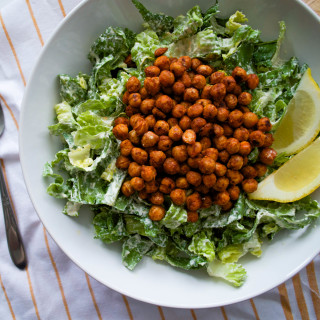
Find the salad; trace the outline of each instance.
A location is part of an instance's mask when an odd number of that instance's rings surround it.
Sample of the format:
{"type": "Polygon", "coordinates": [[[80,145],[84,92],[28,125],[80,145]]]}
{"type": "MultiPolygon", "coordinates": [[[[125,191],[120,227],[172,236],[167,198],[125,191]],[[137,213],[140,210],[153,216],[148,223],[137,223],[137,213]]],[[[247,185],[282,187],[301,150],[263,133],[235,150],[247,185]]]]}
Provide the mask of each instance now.
{"type": "MultiPolygon", "coordinates": [[[[165,217],[159,221],[150,220],[149,213],[152,203],[138,196],[137,192],[127,196],[120,190],[129,173],[118,168],[117,161],[120,155],[120,142],[113,133],[115,119],[126,116],[123,98],[128,80],[135,76],[142,84],[146,78],[145,69],[156,61],[155,52],[161,48],[168,48],[163,54],[168,57],[187,56],[198,59],[215,70],[221,70],[230,75],[236,67],[241,67],[249,73],[259,75],[259,85],[248,92],[253,96],[248,108],[260,118],[269,118],[274,131],[285,113],[289,102],[292,98],[301,79],[307,68],[294,57],[286,61],[280,58],[280,47],[285,34],[285,22],[279,22],[280,32],[277,40],[265,42],[261,39],[261,32],[248,25],[245,15],[238,11],[227,18],[220,18],[218,2],[203,13],[197,5],[184,14],[174,18],[160,13],[152,13],[137,0],[131,0],[144,18],[143,31],[136,33],[126,28],[109,27],[95,41],[91,47],[88,56],[92,64],[91,74],[79,73],[76,77],[64,74],[59,75],[61,103],[55,105],[56,121],[49,128],[51,134],[61,137],[63,146],[52,161],[46,162],[43,175],[52,180],[47,190],[49,195],[67,200],[63,213],[72,216],[78,216],[81,206],[89,205],[94,215],[95,237],[107,243],[120,241],[122,245],[122,262],[131,271],[145,255],[155,260],[164,261],[175,267],[188,270],[206,268],[210,276],[223,278],[235,286],[241,286],[246,278],[246,270],[238,261],[243,255],[250,254],[259,257],[262,253],[262,242],[273,239],[276,233],[283,229],[299,229],[311,224],[320,214],[320,204],[308,196],[295,202],[283,203],[268,201],[249,200],[245,192],[241,192],[231,208],[227,210],[214,203],[208,207],[199,209],[197,219],[190,223],[186,208],[173,202],[170,197],[164,196],[165,217]]],[[[286,154],[279,154],[268,168],[264,178],[290,159],[286,154]]],[[[246,159],[251,166],[258,161],[259,149],[254,147],[246,159]]]]}

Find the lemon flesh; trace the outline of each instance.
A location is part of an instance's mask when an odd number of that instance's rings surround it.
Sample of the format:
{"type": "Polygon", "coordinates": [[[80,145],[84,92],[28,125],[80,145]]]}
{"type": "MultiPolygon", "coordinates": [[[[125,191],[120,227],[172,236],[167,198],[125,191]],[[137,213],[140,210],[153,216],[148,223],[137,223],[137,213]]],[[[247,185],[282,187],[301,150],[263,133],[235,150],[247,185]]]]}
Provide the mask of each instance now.
{"type": "Polygon", "coordinates": [[[258,187],[256,191],[248,195],[249,199],[262,200],[271,200],[279,202],[290,202],[298,200],[312,193],[315,189],[319,187],[320,183],[320,138],[318,138],[298,154],[294,156],[282,166],[258,184],[258,187]]]}
{"type": "Polygon", "coordinates": [[[310,144],[320,131],[320,89],[312,77],[310,67],[305,73],[302,78],[293,97],[288,105],[287,111],[274,134],[274,142],[272,146],[278,153],[278,154],[283,153],[290,155],[298,152],[310,144]]]}

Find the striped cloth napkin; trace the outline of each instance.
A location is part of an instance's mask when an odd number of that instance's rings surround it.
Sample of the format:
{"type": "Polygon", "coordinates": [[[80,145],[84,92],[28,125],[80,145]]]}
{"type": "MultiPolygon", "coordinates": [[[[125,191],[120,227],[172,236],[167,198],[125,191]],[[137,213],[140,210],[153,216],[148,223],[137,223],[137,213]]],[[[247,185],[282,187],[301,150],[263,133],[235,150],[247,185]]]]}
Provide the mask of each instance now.
{"type": "MultiPolygon", "coordinates": [[[[320,255],[296,276],[274,289],[253,299],[225,307],[194,310],[167,308],[140,302],[116,292],[97,282],[80,269],[60,250],[41,224],[28,196],[23,180],[18,153],[18,138],[20,106],[25,87],[32,68],[42,48],[55,28],[81,0],[15,0],[0,10],[0,98],[4,108],[6,127],[0,143],[0,163],[4,171],[27,252],[29,263],[28,268],[22,271],[16,268],[11,261],[6,244],[3,216],[0,211],[0,232],[2,239],[0,246],[0,319],[139,319],[226,319],[320,319],[320,299],[319,292],[320,270],[320,255]]],[[[313,5],[319,7],[320,1],[313,1],[313,5]]]]}

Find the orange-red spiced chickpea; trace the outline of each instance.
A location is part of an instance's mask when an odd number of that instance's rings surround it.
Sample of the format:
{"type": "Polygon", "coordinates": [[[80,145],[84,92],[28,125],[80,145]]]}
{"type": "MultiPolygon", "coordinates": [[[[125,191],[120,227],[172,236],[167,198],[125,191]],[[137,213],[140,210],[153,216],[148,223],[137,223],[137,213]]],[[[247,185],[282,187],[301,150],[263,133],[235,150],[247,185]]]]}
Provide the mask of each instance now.
{"type": "Polygon", "coordinates": [[[164,162],[163,166],[164,170],[167,174],[173,175],[179,173],[180,169],[180,166],[178,162],[173,158],[167,158],[164,162]]]}
{"type": "Polygon", "coordinates": [[[170,68],[170,59],[168,57],[164,56],[162,56],[158,57],[154,62],[154,65],[158,67],[161,70],[169,70],[170,68]]]}
{"type": "Polygon", "coordinates": [[[211,158],[216,161],[218,158],[219,151],[215,148],[207,148],[202,151],[202,155],[205,156],[207,156],[211,158]]]}
{"type": "Polygon", "coordinates": [[[238,153],[238,152],[240,148],[240,144],[239,140],[238,140],[234,138],[230,138],[227,140],[226,149],[229,154],[233,154],[238,153]]]}
{"type": "Polygon", "coordinates": [[[174,204],[179,205],[181,206],[185,204],[186,200],[186,194],[185,190],[181,189],[173,189],[175,190],[171,191],[170,196],[171,199],[174,204]]]}
{"type": "Polygon", "coordinates": [[[252,100],[252,95],[250,93],[246,92],[242,92],[238,97],[238,103],[242,105],[246,106],[250,104],[252,100]]]}
{"type": "Polygon", "coordinates": [[[164,87],[170,87],[174,84],[175,80],[175,76],[174,75],[171,71],[165,70],[164,70],[160,72],[159,78],[160,84],[164,87]]]}
{"type": "Polygon", "coordinates": [[[228,94],[227,94],[225,98],[225,102],[227,106],[229,109],[233,109],[237,106],[238,100],[236,95],[231,93],[230,93],[228,94]]]}
{"type": "Polygon", "coordinates": [[[209,120],[213,120],[216,117],[217,113],[217,109],[214,105],[210,103],[210,104],[205,105],[203,109],[203,111],[202,113],[204,118],[209,120]]]}
{"type": "Polygon", "coordinates": [[[130,181],[126,181],[122,184],[121,189],[122,193],[127,197],[130,197],[135,191],[135,190],[131,184],[130,181]]]}
{"type": "Polygon", "coordinates": [[[251,112],[247,112],[243,114],[243,124],[246,128],[250,128],[254,127],[257,123],[258,121],[258,117],[255,113],[251,112]]]}
{"type": "MultiPolygon", "coordinates": [[[[191,123],[191,128],[195,133],[199,133],[202,129],[207,123],[208,122],[204,119],[200,117],[197,117],[193,119],[191,123]]],[[[211,122],[210,124],[208,124],[210,128],[209,127],[209,132],[212,126],[211,122]]],[[[203,136],[203,135],[204,134],[200,135],[203,136]]]]}
{"type": "Polygon", "coordinates": [[[139,92],[140,88],[141,88],[141,84],[138,78],[134,76],[133,76],[129,78],[126,84],[126,88],[129,93],[138,92],[139,92]]]}
{"type": "Polygon", "coordinates": [[[192,80],[192,86],[195,87],[195,88],[200,90],[204,88],[206,84],[206,78],[202,75],[200,74],[198,74],[194,76],[192,80]]]}
{"type": "Polygon", "coordinates": [[[237,67],[236,66],[232,72],[232,75],[237,82],[246,81],[248,76],[246,71],[242,68],[238,66],[237,67]]]}
{"type": "Polygon", "coordinates": [[[177,118],[181,118],[182,117],[186,114],[187,110],[187,107],[186,106],[181,104],[178,104],[173,107],[172,112],[173,117],[177,118]]]}
{"type": "Polygon", "coordinates": [[[189,129],[187,130],[183,133],[182,138],[183,142],[187,144],[194,144],[196,140],[196,132],[195,134],[194,130],[189,129]]]}
{"type": "Polygon", "coordinates": [[[226,175],[229,180],[230,184],[232,185],[236,185],[240,183],[243,179],[244,178],[242,174],[238,171],[236,170],[232,170],[228,169],[226,175]]]}
{"type": "Polygon", "coordinates": [[[178,81],[174,83],[172,88],[174,95],[179,96],[183,95],[185,90],[185,86],[182,81],[178,81]]]}
{"type": "Polygon", "coordinates": [[[203,178],[202,176],[203,183],[206,187],[210,188],[214,187],[215,184],[217,180],[216,175],[212,173],[213,174],[203,175],[203,178]]]}
{"type": "Polygon", "coordinates": [[[196,211],[201,208],[202,204],[202,199],[199,193],[198,192],[194,192],[194,193],[188,196],[186,200],[187,206],[188,209],[192,211],[196,211]]]}
{"type": "Polygon", "coordinates": [[[212,86],[210,90],[211,97],[216,101],[220,101],[224,99],[226,95],[226,86],[222,83],[217,83],[212,86]]]}
{"type": "Polygon", "coordinates": [[[210,157],[206,156],[202,158],[199,163],[199,170],[204,174],[210,174],[214,172],[215,170],[216,162],[210,157]]]}
{"type": "Polygon", "coordinates": [[[235,79],[231,76],[226,76],[221,80],[221,84],[222,83],[225,85],[227,93],[228,92],[233,92],[234,89],[236,85],[236,83],[235,79]]]}
{"type": "Polygon", "coordinates": [[[240,143],[239,154],[243,156],[245,156],[249,155],[252,149],[251,144],[247,141],[243,141],[241,142],[240,143]]]}
{"type": "Polygon", "coordinates": [[[192,102],[197,101],[195,100],[199,99],[199,91],[197,89],[193,88],[189,88],[185,89],[183,98],[184,98],[185,101],[192,102]]]}
{"type": "Polygon", "coordinates": [[[257,176],[259,177],[263,177],[267,172],[267,166],[265,164],[259,163],[255,163],[254,166],[255,170],[256,168],[257,176]]]}
{"type": "Polygon", "coordinates": [[[154,221],[159,221],[163,219],[165,215],[166,211],[165,210],[162,206],[156,205],[154,205],[150,208],[149,213],[149,218],[154,221]]]}
{"type": "Polygon", "coordinates": [[[224,177],[219,177],[216,182],[213,188],[214,188],[214,190],[221,192],[226,190],[228,188],[229,184],[229,179],[227,177],[223,176],[224,177]]]}
{"type": "Polygon", "coordinates": [[[128,135],[128,138],[132,144],[138,145],[139,143],[140,145],[140,135],[139,137],[135,130],[131,130],[128,135]]]}
{"type": "Polygon", "coordinates": [[[166,156],[164,152],[156,150],[152,151],[151,151],[149,155],[150,159],[150,165],[156,168],[161,168],[166,158],[166,156]]]}
{"type": "Polygon", "coordinates": [[[156,107],[162,111],[162,112],[167,113],[171,112],[172,108],[174,107],[174,103],[172,99],[168,96],[167,95],[163,95],[158,98],[157,97],[156,103],[156,107]]]}
{"type": "Polygon", "coordinates": [[[234,110],[230,112],[228,119],[229,125],[234,128],[240,127],[242,125],[243,121],[243,113],[239,110],[234,110]]]}
{"type": "Polygon", "coordinates": [[[168,135],[172,140],[176,142],[180,140],[181,140],[183,133],[182,129],[177,125],[174,125],[169,131],[168,135]]]}
{"type": "Polygon", "coordinates": [[[179,177],[178,179],[177,177],[176,183],[176,187],[182,189],[187,189],[189,188],[189,184],[186,178],[187,177],[179,177]]]}
{"type": "Polygon", "coordinates": [[[120,144],[120,151],[121,155],[125,156],[129,156],[131,153],[131,151],[133,147],[132,142],[131,144],[130,140],[126,139],[127,140],[123,140],[120,144]]]}
{"type": "Polygon", "coordinates": [[[240,189],[239,187],[235,185],[231,185],[227,190],[229,194],[230,198],[230,199],[234,201],[238,199],[240,194],[240,189]]]}
{"type": "Polygon", "coordinates": [[[199,215],[197,211],[187,211],[187,221],[191,223],[194,223],[198,221],[199,217],[199,215]]]}
{"type": "Polygon", "coordinates": [[[159,205],[163,204],[164,200],[164,197],[162,193],[158,191],[150,195],[149,200],[151,203],[155,205],[159,205]]]}
{"type": "Polygon", "coordinates": [[[229,160],[227,166],[229,168],[233,170],[240,170],[242,168],[244,161],[243,162],[243,157],[239,155],[232,155],[229,160]]]}
{"type": "Polygon", "coordinates": [[[119,124],[115,126],[114,125],[113,131],[112,129],[114,136],[119,140],[123,140],[121,141],[128,139],[128,126],[125,124],[119,124]]]}
{"type": "Polygon", "coordinates": [[[153,108],[154,108],[155,104],[155,100],[153,99],[146,99],[141,102],[140,109],[143,114],[147,114],[146,115],[151,113],[153,108]]]}
{"type": "Polygon", "coordinates": [[[144,181],[149,182],[155,180],[157,173],[156,169],[152,166],[148,166],[142,165],[141,172],[141,177],[144,181]]]}
{"type": "Polygon", "coordinates": [[[176,77],[181,77],[184,73],[186,70],[186,69],[182,64],[181,62],[177,61],[170,63],[170,71],[172,71],[176,77]]]}
{"type": "Polygon", "coordinates": [[[250,133],[249,138],[250,141],[252,146],[255,147],[262,147],[264,144],[265,138],[265,134],[259,130],[255,130],[250,133]]]}
{"type": "Polygon", "coordinates": [[[252,193],[252,192],[256,191],[256,190],[258,186],[258,182],[254,179],[246,179],[244,180],[243,180],[242,184],[242,188],[244,192],[248,193],[252,193]]]}
{"type": "Polygon", "coordinates": [[[202,177],[201,174],[195,171],[189,171],[186,175],[187,182],[192,185],[196,187],[200,185],[202,181],[202,177]]]}
{"type": "Polygon", "coordinates": [[[259,77],[255,74],[249,74],[247,77],[247,84],[248,88],[252,90],[256,88],[259,84],[259,77]]]}
{"type": "Polygon", "coordinates": [[[268,147],[263,149],[262,150],[259,155],[259,159],[263,164],[270,165],[272,164],[277,155],[277,152],[273,149],[268,147]]]}
{"type": "Polygon", "coordinates": [[[155,96],[156,94],[160,92],[161,88],[159,77],[146,77],[144,81],[144,86],[148,94],[152,95],[150,96],[155,96]]]}
{"type": "Polygon", "coordinates": [[[162,120],[158,120],[155,125],[154,127],[154,131],[158,136],[167,135],[169,132],[169,125],[166,121],[162,120]]]}
{"type": "Polygon", "coordinates": [[[170,194],[171,192],[175,187],[175,183],[173,179],[166,177],[162,179],[160,184],[159,191],[165,194],[170,194]]]}
{"type": "Polygon", "coordinates": [[[271,130],[272,126],[269,118],[268,117],[264,117],[260,119],[259,119],[257,123],[257,129],[263,132],[266,132],[271,130]]]}
{"type": "Polygon", "coordinates": [[[213,71],[213,70],[210,66],[202,64],[200,65],[196,68],[196,72],[201,75],[205,77],[207,77],[211,75],[213,71]]]}
{"type": "Polygon", "coordinates": [[[173,143],[173,141],[168,137],[164,135],[161,135],[159,139],[158,145],[158,149],[161,151],[168,151],[171,147],[173,143]]]}
{"type": "Polygon", "coordinates": [[[233,137],[239,141],[242,142],[240,141],[245,141],[249,139],[249,132],[246,128],[242,127],[240,127],[236,129],[235,130],[233,134],[233,137]]]}
{"type": "Polygon", "coordinates": [[[210,80],[209,78],[210,83],[214,85],[215,84],[222,82],[222,79],[226,76],[225,72],[221,71],[217,71],[215,72],[210,75],[210,80]]]}
{"type": "MultiPolygon", "coordinates": [[[[147,148],[155,146],[158,142],[160,137],[153,132],[151,131],[147,131],[143,136],[141,140],[141,143],[144,148],[147,148]]],[[[121,144],[120,147],[121,149],[121,144]]]]}
{"type": "Polygon", "coordinates": [[[173,158],[179,162],[183,162],[187,160],[188,157],[187,148],[185,145],[180,145],[172,148],[172,154],[173,158]]]}
{"type": "Polygon", "coordinates": [[[132,177],[139,177],[141,174],[141,165],[139,165],[139,164],[135,162],[131,162],[128,168],[128,174],[132,177]]]}
{"type": "Polygon", "coordinates": [[[230,200],[230,196],[228,192],[227,191],[223,191],[221,192],[220,192],[216,194],[214,203],[218,205],[223,206],[227,204],[230,200]]]}
{"type": "Polygon", "coordinates": [[[128,102],[129,100],[129,105],[134,108],[139,108],[141,104],[141,97],[140,93],[131,93],[128,98],[129,99],[128,102]]]}
{"type": "Polygon", "coordinates": [[[160,73],[160,69],[156,66],[149,66],[145,68],[145,73],[146,77],[158,77],[160,73]]]}
{"type": "Polygon", "coordinates": [[[114,122],[114,126],[118,125],[119,124],[124,124],[128,126],[129,126],[129,119],[124,117],[119,117],[117,118],[116,118],[114,122]]]}
{"type": "Polygon", "coordinates": [[[117,159],[116,162],[116,167],[123,170],[129,169],[128,168],[130,164],[130,159],[128,157],[120,155],[117,159]]]}
{"type": "MultiPolygon", "coordinates": [[[[194,144],[190,145],[187,146],[187,152],[190,157],[193,158],[197,156],[201,153],[202,149],[202,146],[200,142],[195,142],[194,144]]],[[[186,160],[185,158],[184,162],[186,160]]]]}
{"type": "Polygon", "coordinates": [[[131,155],[134,161],[141,165],[146,163],[148,159],[148,153],[144,150],[140,148],[134,147],[131,152],[131,155]]]}
{"type": "Polygon", "coordinates": [[[133,177],[130,181],[130,182],[132,186],[136,191],[140,191],[144,189],[145,185],[144,180],[142,178],[138,177],[133,177]]]}
{"type": "Polygon", "coordinates": [[[210,99],[211,97],[210,91],[212,86],[211,85],[207,85],[207,83],[203,88],[200,96],[202,100],[203,99],[210,99]]]}
{"type": "Polygon", "coordinates": [[[133,127],[133,128],[136,132],[138,136],[142,136],[143,135],[147,132],[149,128],[148,129],[148,124],[146,120],[142,118],[138,119],[133,127]]]}
{"type": "Polygon", "coordinates": [[[229,113],[230,113],[228,109],[224,107],[221,107],[217,109],[217,113],[216,117],[220,122],[224,122],[228,119],[229,115],[229,113]]]}

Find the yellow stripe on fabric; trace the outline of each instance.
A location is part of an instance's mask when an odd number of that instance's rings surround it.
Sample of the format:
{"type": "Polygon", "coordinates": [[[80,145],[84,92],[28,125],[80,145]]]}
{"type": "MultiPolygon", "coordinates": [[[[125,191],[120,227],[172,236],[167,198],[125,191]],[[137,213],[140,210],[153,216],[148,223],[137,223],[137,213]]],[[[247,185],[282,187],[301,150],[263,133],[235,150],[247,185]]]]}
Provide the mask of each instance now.
{"type": "Polygon", "coordinates": [[[164,314],[162,308],[159,306],[157,306],[158,310],[160,314],[161,320],[165,320],[164,314]]]}
{"type": "Polygon", "coordinates": [[[314,309],[317,319],[318,320],[320,319],[320,300],[319,289],[317,284],[317,280],[315,271],[314,262],[312,261],[306,268],[308,280],[311,291],[311,296],[314,308],[314,309]]]}
{"type": "Polygon", "coordinates": [[[125,295],[122,295],[122,297],[124,301],[128,314],[130,320],[133,320],[133,317],[130,306],[129,307],[129,303],[125,295]]]}
{"type": "Polygon", "coordinates": [[[258,320],[260,320],[256,307],[254,302],[253,299],[250,299],[250,302],[255,315],[255,318],[258,320]]]}
{"type": "MultiPolygon", "coordinates": [[[[25,270],[26,271],[29,288],[29,289],[36,314],[38,319],[40,319],[39,313],[36,301],[32,284],[31,279],[28,268],[27,266],[25,270]]],[[[0,159],[1,166],[3,170],[3,174],[9,197],[12,205],[13,212],[18,222],[18,220],[15,208],[13,203],[11,194],[8,182],[7,177],[6,171],[3,159],[0,159]]]]}
{"type": "Polygon", "coordinates": [[[60,8],[61,11],[64,18],[66,15],[65,10],[61,0],[58,0],[58,1],[60,8]]]}
{"type": "Polygon", "coordinates": [[[300,274],[296,274],[292,279],[295,294],[298,306],[302,319],[309,319],[309,315],[308,310],[303,292],[301,284],[300,274]]]}
{"type": "Polygon", "coordinates": [[[14,47],[12,41],[6,28],[1,14],[0,12],[0,22],[4,31],[5,35],[10,46],[12,52],[16,61],[16,63],[18,67],[24,86],[26,86],[26,83],[24,75],[22,71],[22,69],[18,58],[14,47]]]}
{"type": "Polygon", "coordinates": [[[2,95],[0,93],[0,98],[4,103],[5,106],[8,110],[14,122],[17,129],[19,130],[19,127],[18,122],[15,117],[13,112],[2,95]]]}
{"type": "Polygon", "coordinates": [[[28,8],[30,14],[35,28],[41,44],[43,46],[44,44],[42,36],[39,28],[34,15],[31,5],[29,0],[25,0],[27,4],[28,8]]]}
{"type": "Polygon", "coordinates": [[[192,309],[190,309],[190,310],[193,320],[197,320],[197,318],[194,310],[192,309]]]}
{"type": "Polygon", "coordinates": [[[0,277],[0,284],[5,296],[5,298],[7,302],[12,318],[14,320],[16,319],[11,303],[7,294],[6,290],[2,281],[1,274],[0,277]]]}
{"type": "Polygon", "coordinates": [[[90,281],[89,277],[87,273],[85,273],[85,275],[87,282],[88,286],[92,299],[97,315],[99,319],[100,320],[102,320],[101,314],[95,298],[95,297],[90,281]]]}
{"type": "Polygon", "coordinates": [[[52,265],[55,272],[59,287],[63,302],[66,312],[68,319],[71,320],[71,316],[69,310],[69,309],[64,292],[64,291],[59,273],[54,259],[50,248],[49,245],[47,236],[45,228],[43,227],[44,236],[47,249],[51,262],[52,265]]]}
{"type": "Polygon", "coordinates": [[[287,289],[285,283],[282,284],[278,286],[278,290],[280,295],[280,300],[284,313],[286,320],[293,320],[293,317],[291,308],[288,296],[287,289]]]}

